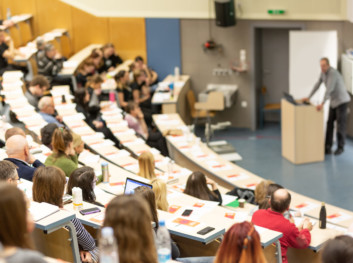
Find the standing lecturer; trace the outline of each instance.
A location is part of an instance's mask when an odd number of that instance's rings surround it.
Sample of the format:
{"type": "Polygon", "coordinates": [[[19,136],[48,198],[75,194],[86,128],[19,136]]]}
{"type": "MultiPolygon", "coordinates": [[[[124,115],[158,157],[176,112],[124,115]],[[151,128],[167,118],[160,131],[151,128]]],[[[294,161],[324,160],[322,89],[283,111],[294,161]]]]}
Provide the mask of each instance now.
{"type": "Polygon", "coordinates": [[[335,69],[331,67],[328,58],[323,58],[320,60],[321,72],[319,79],[315,85],[308,98],[304,98],[304,101],[308,102],[309,100],[319,88],[323,81],[326,87],[326,91],[323,102],[316,106],[317,110],[321,110],[323,106],[327,99],[330,99],[330,106],[329,115],[327,123],[326,137],[325,142],[325,154],[331,154],[331,149],[333,141],[333,137],[334,121],[337,120],[337,148],[334,154],[339,155],[344,151],[346,124],[348,102],[350,101],[350,96],[347,91],[345,87],[343,79],[340,73],[335,69]]]}

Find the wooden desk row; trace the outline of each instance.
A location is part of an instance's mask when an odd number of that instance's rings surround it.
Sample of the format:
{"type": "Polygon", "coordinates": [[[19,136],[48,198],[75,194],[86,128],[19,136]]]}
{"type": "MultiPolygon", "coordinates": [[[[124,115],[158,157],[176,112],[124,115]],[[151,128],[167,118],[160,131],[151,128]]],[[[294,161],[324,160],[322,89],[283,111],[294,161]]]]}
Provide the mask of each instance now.
{"type": "Polygon", "coordinates": [[[15,47],[23,46],[24,45],[29,41],[33,39],[33,31],[31,23],[31,21],[33,17],[31,14],[20,14],[22,15],[18,15],[12,16],[10,20],[14,23],[14,25],[8,27],[4,26],[0,26],[0,28],[10,34],[14,42],[15,47]]]}

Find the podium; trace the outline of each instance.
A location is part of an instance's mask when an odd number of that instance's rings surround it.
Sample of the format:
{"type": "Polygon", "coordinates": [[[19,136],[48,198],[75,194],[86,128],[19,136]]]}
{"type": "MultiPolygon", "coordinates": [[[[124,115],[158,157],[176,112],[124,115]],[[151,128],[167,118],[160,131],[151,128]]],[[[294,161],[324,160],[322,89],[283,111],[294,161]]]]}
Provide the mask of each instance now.
{"type": "Polygon", "coordinates": [[[317,111],[315,106],[311,105],[295,105],[282,98],[281,105],[281,120],[282,142],[282,156],[294,164],[301,164],[315,162],[319,162],[324,160],[324,126],[323,111],[317,111]]]}

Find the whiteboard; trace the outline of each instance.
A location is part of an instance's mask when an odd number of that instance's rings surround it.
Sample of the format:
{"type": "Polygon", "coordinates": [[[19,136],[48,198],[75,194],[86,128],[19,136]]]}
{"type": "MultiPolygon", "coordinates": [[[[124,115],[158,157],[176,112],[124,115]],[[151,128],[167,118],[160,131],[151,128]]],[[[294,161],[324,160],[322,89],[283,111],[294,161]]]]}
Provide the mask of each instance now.
{"type": "MultiPolygon", "coordinates": [[[[337,31],[290,31],[289,47],[290,51],[289,58],[289,91],[296,99],[301,98],[308,97],[314,85],[317,81],[321,72],[320,65],[320,60],[323,56],[329,58],[332,67],[337,69],[337,56],[338,50],[337,31]]],[[[316,104],[321,103],[324,92],[324,90],[320,90],[320,95],[318,91],[313,98],[313,103],[316,104]]]]}

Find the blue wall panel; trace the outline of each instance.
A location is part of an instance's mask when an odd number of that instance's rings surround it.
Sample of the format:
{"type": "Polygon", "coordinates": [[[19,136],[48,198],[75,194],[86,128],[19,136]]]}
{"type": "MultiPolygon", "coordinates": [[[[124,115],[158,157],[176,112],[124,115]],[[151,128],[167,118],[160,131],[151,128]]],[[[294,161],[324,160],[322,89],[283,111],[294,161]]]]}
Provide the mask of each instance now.
{"type": "Polygon", "coordinates": [[[177,65],[180,69],[180,73],[181,71],[180,28],[180,23],[179,19],[168,19],[150,18],[146,18],[146,31],[147,53],[148,65],[153,69],[159,74],[159,81],[163,80],[168,74],[174,74],[174,69],[177,65]]]}

